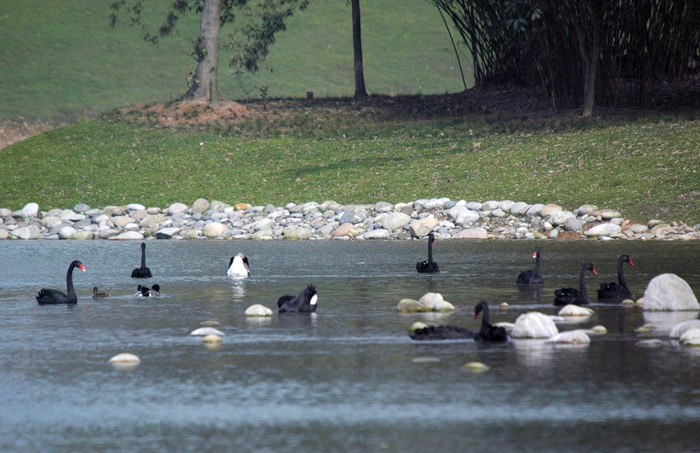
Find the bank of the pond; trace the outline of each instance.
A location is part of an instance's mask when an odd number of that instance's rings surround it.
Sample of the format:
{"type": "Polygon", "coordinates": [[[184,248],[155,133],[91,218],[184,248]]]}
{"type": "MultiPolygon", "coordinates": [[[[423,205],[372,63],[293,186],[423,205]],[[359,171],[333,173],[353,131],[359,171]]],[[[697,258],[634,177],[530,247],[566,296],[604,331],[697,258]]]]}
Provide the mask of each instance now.
{"type": "Polygon", "coordinates": [[[653,219],[643,224],[625,220],[618,211],[585,204],[571,211],[554,204],[532,204],[510,200],[477,202],[464,200],[456,201],[447,198],[421,199],[406,203],[393,204],[384,202],[366,205],[342,205],[333,201],[298,204],[254,206],[246,203],[230,204],[199,198],[190,206],[178,202],[164,208],[144,206],[136,203],[123,206],[108,206],[101,209],[79,204],[70,209],[53,209],[43,212],[37,203],[31,203],[16,211],[0,207],[0,239],[78,239],[141,240],[146,238],[167,239],[209,239],[270,240],[274,239],[307,240],[402,240],[425,237],[432,233],[439,239],[583,239],[691,240],[700,239],[700,226],[674,222],[666,223],[653,219]]]}

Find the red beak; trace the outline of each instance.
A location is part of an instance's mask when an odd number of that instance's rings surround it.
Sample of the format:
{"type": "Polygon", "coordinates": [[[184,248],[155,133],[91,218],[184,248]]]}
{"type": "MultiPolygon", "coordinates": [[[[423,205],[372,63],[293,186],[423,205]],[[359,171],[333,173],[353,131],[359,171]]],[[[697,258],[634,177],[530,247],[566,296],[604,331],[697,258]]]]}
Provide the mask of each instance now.
{"type": "Polygon", "coordinates": [[[533,253],[533,258],[537,258],[538,253],[536,252],[533,253]]]}
{"type": "Polygon", "coordinates": [[[592,272],[596,275],[598,275],[598,273],[594,267],[592,270],[592,272]]]}
{"type": "Polygon", "coordinates": [[[477,319],[478,317],[478,313],[475,313],[473,319],[477,319]]]}
{"type": "Polygon", "coordinates": [[[634,264],[631,259],[630,257],[629,262],[629,264],[632,266],[634,266],[634,264]]]}
{"type": "Polygon", "coordinates": [[[86,272],[86,269],[85,268],[81,263],[80,268],[83,272],[86,272]]]}

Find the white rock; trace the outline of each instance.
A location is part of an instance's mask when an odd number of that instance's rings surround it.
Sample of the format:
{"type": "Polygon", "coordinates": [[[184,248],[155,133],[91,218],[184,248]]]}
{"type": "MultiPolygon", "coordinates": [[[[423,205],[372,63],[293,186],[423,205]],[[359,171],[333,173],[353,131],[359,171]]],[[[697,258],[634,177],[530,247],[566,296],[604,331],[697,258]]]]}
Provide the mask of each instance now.
{"type": "Polygon", "coordinates": [[[140,233],[135,231],[128,231],[117,235],[109,237],[109,240],[143,240],[144,236],[140,233]]]}
{"type": "Polygon", "coordinates": [[[32,218],[37,217],[37,216],[39,212],[39,205],[36,203],[27,203],[22,209],[21,212],[23,218],[32,218]]]}
{"type": "Polygon", "coordinates": [[[63,226],[59,231],[59,239],[68,239],[72,237],[76,234],[76,230],[72,227],[70,226],[63,226]]]}
{"type": "Polygon", "coordinates": [[[399,212],[395,212],[384,216],[381,220],[381,224],[386,230],[393,231],[397,229],[401,228],[406,225],[412,220],[410,216],[406,214],[399,212]]]}
{"type": "Polygon", "coordinates": [[[621,232],[621,227],[617,225],[610,223],[602,223],[604,224],[597,225],[590,229],[585,232],[585,235],[590,237],[603,236],[610,236],[618,234],[621,232]]]}
{"type": "Polygon", "coordinates": [[[558,313],[559,316],[564,316],[564,317],[568,316],[572,317],[577,316],[590,316],[594,314],[593,310],[589,308],[579,306],[572,304],[570,304],[563,307],[558,313]]]}
{"type": "Polygon", "coordinates": [[[574,330],[560,333],[553,336],[545,341],[549,343],[566,344],[590,344],[590,338],[584,331],[580,330],[574,330]]]}
{"type": "Polygon", "coordinates": [[[413,237],[423,237],[428,235],[439,223],[439,221],[431,215],[431,216],[421,219],[415,221],[411,223],[410,228],[410,232],[413,237]]]}
{"type": "Polygon", "coordinates": [[[9,234],[18,238],[27,240],[32,239],[38,239],[40,236],[40,231],[38,227],[34,225],[28,225],[30,226],[17,228],[9,233],[9,234]]]}
{"type": "Polygon", "coordinates": [[[269,317],[273,315],[272,310],[260,304],[254,304],[247,308],[244,313],[244,316],[251,317],[269,317]]]}
{"type": "Polygon", "coordinates": [[[527,209],[526,214],[531,217],[537,216],[539,215],[543,217],[541,213],[543,208],[546,207],[542,204],[534,204],[527,209]]]}
{"type": "Polygon", "coordinates": [[[376,229],[365,233],[363,236],[366,239],[385,239],[391,236],[391,234],[388,230],[384,229],[376,229]]]}
{"type": "Polygon", "coordinates": [[[121,353],[116,355],[109,359],[108,363],[126,363],[137,364],[141,362],[140,358],[134,354],[128,353],[121,353]]]}
{"type": "Polygon", "coordinates": [[[225,334],[217,329],[216,329],[212,327],[203,327],[196,329],[189,334],[191,336],[204,336],[212,334],[214,335],[225,336],[225,334]]]}
{"type": "Polygon", "coordinates": [[[135,203],[131,203],[126,206],[127,211],[135,211],[146,210],[146,207],[143,205],[135,203]]]}
{"type": "Polygon", "coordinates": [[[211,222],[204,226],[203,230],[203,234],[208,238],[215,238],[221,236],[226,230],[226,226],[219,222],[211,222]]]}
{"type": "Polygon", "coordinates": [[[491,211],[499,207],[500,201],[490,200],[483,203],[482,208],[483,211],[491,211]]]}
{"type": "Polygon", "coordinates": [[[454,236],[454,239],[488,239],[488,233],[486,229],[479,227],[473,228],[463,230],[454,236]]]}
{"type": "Polygon", "coordinates": [[[564,225],[568,219],[574,218],[576,217],[572,212],[559,210],[558,211],[554,211],[549,215],[548,220],[551,224],[556,226],[560,225],[564,225]]]}
{"type": "Polygon", "coordinates": [[[188,206],[182,203],[174,203],[167,208],[167,211],[168,215],[172,215],[178,213],[185,212],[188,210],[188,206]]]}
{"type": "Polygon", "coordinates": [[[558,205],[554,204],[547,204],[541,209],[540,214],[542,217],[546,217],[550,216],[553,212],[558,211],[563,211],[562,207],[558,205]]]}
{"type": "Polygon", "coordinates": [[[435,311],[437,312],[452,311],[456,308],[452,304],[444,300],[442,295],[439,293],[428,292],[419,299],[418,303],[426,309],[426,311],[435,311]]]}
{"type": "Polygon", "coordinates": [[[512,338],[550,338],[558,333],[558,329],[551,318],[539,312],[527,312],[529,313],[522,314],[517,318],[511,334],[512,338]]]}
{"type": "Polygon", "coordinates": [[[446,211],[447,213],[448,219],[456,224],[461,225],[466,225],[471,224],[479,220],[479,214],[474,211],[469,209],[467,206],[458,204],[446,211]]]}
{"type": "Polygon", "coordinates": [[[668,274],[660,275],[652,279],[649,283],[644,293],[643,300],[644,298],[643,311],[691,311],[700,310],[700,306],[691,288],[686,281],[674,274],[668,274]]]}
{"type": "Polygon", "coordinates": [[[515,202],[510,208],[510,212],[515,215],[520,215],[525,213],[529,207],[530,205],[524,202],[515,202]]]}

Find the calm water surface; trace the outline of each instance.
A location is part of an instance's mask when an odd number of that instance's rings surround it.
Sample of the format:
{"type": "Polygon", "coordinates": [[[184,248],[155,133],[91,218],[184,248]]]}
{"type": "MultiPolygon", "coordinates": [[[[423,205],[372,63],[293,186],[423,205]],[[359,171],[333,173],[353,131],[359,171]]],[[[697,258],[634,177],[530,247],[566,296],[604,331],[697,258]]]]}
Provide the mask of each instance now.
{"type": "Polygon", "coordinates": [[[586,276],[592,296],[601,282],[615,280],[617,255],[628,252],[636,264],[625,268],[628,284],[639,298],[651,277],[668,271],[680,275],[700,294],[699,242],[542,242],[544,287],[537,293],[519,290],[514,283],[519,271],[532,267],[532,242],[438,242],[434,254],[443,272],[434,276],[415,273],[415,262],[425,258],[425,242],[288,242],[148,241],[147,262],[164,296],[150,299],[132,297],[139,281],[129,276],[140,260],[139,242],[2,241],[0,245],[0,451],[152,451],[156,450],[317,451],[455,451],[497,449],[508,451],[700,451],[700,351],[678,347],[666,338],[671,326],[698,313],[651,314],[619,306],[592,305],[597,315],[579,324],[558,324],[560,330],[605,324],[610,334],[594,337],[588,347],[556,346],[535,340],[515,340],[503,345],[481,345],[470,342],[412,343],[406,332],[414,321],[457,324],[479,329],[471,315],[474,305],[484,298],[492,304],[492,322],[513,321],[520,313],[536,310],[554,315],[553,289],[576,285],[582,262],[593,261],[601,276],[586,276]],[[319,288],[319,306],[317,315],[285,315],[263,320],[245,319],[243,310],[256,302],[273,308],[279,295],[296,294],[311,282],[319,288]],[[78,306],[37,306],[34,296],[42,286],[65,290],[65,270],[72,259],[81,259],[88,273],[75,272],[78,306]],[[432,289],[461,309],[452,315],[399,315],[394,309],[401,298],[417,298],[432,289]],[[226,334],[222,346],[211,349],[188,333],[213,319],[226,334]],[[229,257],[240,251],[249,256],[253,276],[243,281],[225,277],[229,257]],[[129,370],[112,368],[107,359],[122,351],[139,355],[143,363],[129,370]],[[472,374],[462,368],[469,361],[481,361],[490,367],[486,373],[472,374]],[[633,332],[647,321],[660,327],[651,335],[633,332]],[[90,292],[95,284],[111,297],[93,301],[90,292]],[[639,340],[662,338],[658,347],[644,347],[639,340]]]}

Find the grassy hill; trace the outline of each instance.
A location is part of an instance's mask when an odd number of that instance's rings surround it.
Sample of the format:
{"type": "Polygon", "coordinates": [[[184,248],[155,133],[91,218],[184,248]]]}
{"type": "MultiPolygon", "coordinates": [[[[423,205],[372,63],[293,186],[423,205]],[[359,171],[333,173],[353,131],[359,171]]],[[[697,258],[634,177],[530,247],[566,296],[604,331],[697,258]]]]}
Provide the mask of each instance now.
{"type": "MultiPolygon", "coordinates": [[[[125,15],[114,30],[108,27],[109,1],[75,0],[48,2],[37,0],[10,0],[4,2],[0,14],[2,41],[0,51],[0,121],[14,118],[75,120],[86,114],[126,105],[174,99],[186,91],[185,76],[195,66],[190,56],[190,40],[198,34],[198,17],[188,17],[179,25],[177,35],[162,40],[157,48],[142,40],[138,29],[129,27],[125,15]]],[[[267,95],[273,97],[304,97],[307,91],[313,91],[316,96],[344,96],[353,94],[351,13],[345,0],[318,0],[289,20],[287,32],[280,34],[266,62],[267,69],[239,80],[231,76],[225,52],[221,56],[220,89],[225,99],[258,98],[261,87],[267,87],[267,95]]],[[[369,93],[400,94],[457,92],[463,89],[460,73],[446,30],[436,10],[428,0],[402,0],[398,2],[362,2],[363,40],[366,81],[369,93]]],[[[146,2],[145,17],[156,29],[171,0],[157,0],[146,2]]],[[[232,31],[230,27],[222,30],[222,39],[232,31]]]]}

